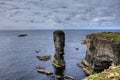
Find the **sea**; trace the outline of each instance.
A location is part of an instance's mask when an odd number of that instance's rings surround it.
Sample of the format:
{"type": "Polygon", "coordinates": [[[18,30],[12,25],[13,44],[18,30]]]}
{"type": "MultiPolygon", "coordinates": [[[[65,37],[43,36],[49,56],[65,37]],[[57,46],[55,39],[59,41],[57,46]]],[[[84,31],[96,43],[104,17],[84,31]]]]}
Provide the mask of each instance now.
{"type": "MultiPolygon", "coordinates": [[[[37,72],[36,68],[39,67],[43,67],[48,70],[54,73],[52,74],[54,75],[56,71],[56,69],[52,64],[52,58],[54,57],[55,51],[53,37],[53,32],[56,30],[4,30],[6,31],[2,30],[0,32],[0,80],[69,80],[67,79],[58,79],[52,76],[47,75],[37,72]],[[51,55],[51,59],[47,61],[41,61],[36,58],[36,56],[44,56],[46,55],[51,55]],[[19,34],[27,34],[27,36],[23,37],[18,37],[19,34]],[[39,50],[39,54],[35,52],[39,50]]],[[[98,32],[120,32],[120,30],[97,30],[93,29],[95,30],[63,30],[65,33],[65,46],[64,50],[65,68],[63,72],[63,73],[71,76],[75,79],[73,80],[81,80],[85,78],[86,76],[82,69],[77,66],[78,63],[82,63],[80,62],[85,58],[86,52],[86,45],[80,43],[86,39],[86,35],[98,32]],[[78,48],[77,50],[75,49],[78,48]]]]}

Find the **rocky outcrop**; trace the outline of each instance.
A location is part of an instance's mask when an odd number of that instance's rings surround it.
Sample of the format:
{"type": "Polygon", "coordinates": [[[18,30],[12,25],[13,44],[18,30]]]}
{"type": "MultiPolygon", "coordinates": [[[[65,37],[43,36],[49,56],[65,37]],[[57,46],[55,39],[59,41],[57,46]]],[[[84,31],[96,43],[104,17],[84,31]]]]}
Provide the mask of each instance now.
{"type": "Polygon", "coordinates": [[[22,34],[18,35],[18,37],[24,37],[28,35],[26,34],[22,34]]]}
{"type": "Polygon", "coordinates": [[[44,74],[48,75],[52,75],[53,73],[47,70],[42,67],[38,67],[36,68],[38,72],[44,74]]]}
{"type": "Polygon", "coordinates": [[[107,69],[100,73],[91,75],[88,77],[82,80],[120,80],[120,65],[117,66],[112,66],[108,69],[107,69]]]}
{"type": "Polygon", "coordinates": [[[64,32],[60,30],[55,30],[57,31],[54,31],[53,35],[54,39],[55,51],[54,59],[53,60],[53,65],[56,67],[64,67],[65,66],[64,55],[63,57],[64,53],[65,41],[65,33],[64,32]]]}
{"type": "Polygon", "coordinates": [[[86,62],[85,65],[87,62],[87,67],[88,65],[90,66],[89,70],[90,69],[94,72],[100,72],[104,70],[104,69],[108,69],[109,67],[109,66],[113,65],[117,65],[120,64],[120,33],[104,32],[100,33],[91,34],[86,36],[86,43],[87,47],[86,56],[84,60],[83,59],[83,63],[86,62]]]}
{"type": "Polygon", "coordinates": [[[39,60],[43,61],[47,61],[52,57],[49,55],[45,55],[47,56],[36,56],[39,60]]]}

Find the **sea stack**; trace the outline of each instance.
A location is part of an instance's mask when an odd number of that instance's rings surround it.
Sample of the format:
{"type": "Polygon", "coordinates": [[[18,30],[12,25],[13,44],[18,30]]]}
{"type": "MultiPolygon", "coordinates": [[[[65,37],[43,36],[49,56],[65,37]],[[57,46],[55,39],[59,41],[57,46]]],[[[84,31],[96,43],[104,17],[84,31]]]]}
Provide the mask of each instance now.
{"type": "Polygon", "coordinates": [[[53,61],[53,65],[56,67],[64,67],[65,66],[64,55],[65,39],[65,33],[64,32],[60,30],[55,30],[57,31],[54,31],[53,35],[55,48],[55,53],[53,61]]]}

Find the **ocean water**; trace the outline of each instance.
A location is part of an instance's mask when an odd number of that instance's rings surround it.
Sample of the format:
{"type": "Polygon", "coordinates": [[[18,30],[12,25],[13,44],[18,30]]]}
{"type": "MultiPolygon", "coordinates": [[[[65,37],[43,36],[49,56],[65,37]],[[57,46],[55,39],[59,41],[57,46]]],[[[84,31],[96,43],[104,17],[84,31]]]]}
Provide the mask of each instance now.
{"type": "MultiPolygon", "coordinates": [[[[41,30],[21,31],[17,31],[13,30],[15,31],[0,31],[0,80],[57,80],[56,78],[42,74],[41,74],[36,71],[36,67],[40,67],[38,66],[44,67],[54,73],[56,72],[56,70],[52,65],[51,60],[47,61],[40,61],[35,57],[37,56],[50,55],[53,57],[55,52],[54,48],[53,35],[53,31],[55,30],[41,30]],[[19,34],[23,34],[24,33],[28,35],[29,36],[23,37],[18,37],[19,34]],[[36,50],[40,50],[40,52],[39,53],[35,53],[36,50]]],[[[81,44],[81,40],[85,40],[86,35],[89,34],[97,32],[111,31],[112,32],[120,32],[120,30],[64,30],[66,38],[65,42],[65,53],[64,57],[66,64],[65,68],[64,73],[73,76],[75,80],[81,80],[85,77],[86,77],[85,73],[78,67],[77,66],[76,64],[81,62],[84,58],[86,53],[86,45],[81,44]],[[76,50],[76,48],[79,48],[79,50],[76,50]]],[[[61,80],[65,80],[67,79],[63,79],[61,80]]]]}

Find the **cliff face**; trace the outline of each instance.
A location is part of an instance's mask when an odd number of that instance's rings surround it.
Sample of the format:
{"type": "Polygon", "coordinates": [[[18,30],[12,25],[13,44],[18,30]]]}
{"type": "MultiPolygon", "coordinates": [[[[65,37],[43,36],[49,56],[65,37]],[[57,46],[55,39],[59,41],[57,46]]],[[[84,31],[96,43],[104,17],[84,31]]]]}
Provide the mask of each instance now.
{"type": "Polygon", "coordinates": [[[116,66],[112,66],[108,69],[107,69],[100,73],[91,75],[84,79],[82,80],[120,80],[120,65],[116,66]]]}
{"type": "Polygon", "coordinates": [[[110,68],[108,67],[112,65],[116,65],[120,64],[120,44],[119,40],[120,36],[120,33],[102,32],[104,33],[99,33],[87,35],[86,38],[86,42],[87,48],[85,60],[88,64],[89,62],[89,64],[93,70],[93,72],[99,72],[104,70],[105,69],[110,68]],[[111,37],[112,36],[114,37],[111,37]]]}

